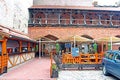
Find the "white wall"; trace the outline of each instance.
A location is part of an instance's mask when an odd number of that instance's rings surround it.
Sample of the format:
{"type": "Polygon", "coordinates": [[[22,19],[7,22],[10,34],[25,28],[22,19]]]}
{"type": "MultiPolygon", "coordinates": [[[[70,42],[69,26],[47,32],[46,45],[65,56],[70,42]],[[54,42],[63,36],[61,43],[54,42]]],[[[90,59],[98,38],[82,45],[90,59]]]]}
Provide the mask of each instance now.
{"type": "Polygon", "coordinates": [[[92,6],[92,1],[94,0],[34,0],[33,4],[36,5],[60,5],[63,6],[61,5],[66,6],[92,6]]]}
{"type": "Polygon", "coordinates": [[[11,0],[0,0],[0,25],[2,25],[8,27],[12,27],[13,25],[13,19],[14,9],[13,11],[14,5],[13,7],[14,2],[11,0]]]}
{"type": "Polygon", "coordinates": [[[33,0],[14,0],[14,11],[15,9],[14,13],[14,17],[13,22],[14,20],[13,25],[16,30],[19,30],[23,32],[28,33],[28,21],[29,17],[28,8],[32,6],[33,4],[33,0]]]}
{"type": "Polygon", "coordinates": [[[16,30],[21,32],[28,33],[28,20],[29,16],[28,12],[28,8],[32,6],[33,4],[33,0],[0,0],[0,25],[2,25],[7,27],[12,28],[16,30]]]}
{"type": "Polygon", "coordinates": [[[120,0],[94,0],[92,1],[97,1],[98,3],[98,5],[103,6],[116,6],[120,4],[120,0]]]}

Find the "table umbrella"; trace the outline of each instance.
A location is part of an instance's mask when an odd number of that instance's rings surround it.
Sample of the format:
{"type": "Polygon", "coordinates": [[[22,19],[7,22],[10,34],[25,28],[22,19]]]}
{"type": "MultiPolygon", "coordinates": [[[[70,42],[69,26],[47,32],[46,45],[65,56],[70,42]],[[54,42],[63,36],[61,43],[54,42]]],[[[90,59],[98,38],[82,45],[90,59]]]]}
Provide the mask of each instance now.
{"type": "Polygon", "coordinates": [[[82,37],[77,35],[74,36],[68,37],[69,38],[58,40],[61,42],[74,42],[74,48],[76,44],[76,40],[78,42],[88,42],[93,41],[87,38],[82,37]]]}
{"type": "Polygon", "coordinates": [[[120,42],[120,38],[112,36],[107,36],[109,37],[105,37],[97,39],[96,41],[106,42],[110,42],[111,46],[111,51],[112,49],[112,43],[115,42],[120,42]]]}

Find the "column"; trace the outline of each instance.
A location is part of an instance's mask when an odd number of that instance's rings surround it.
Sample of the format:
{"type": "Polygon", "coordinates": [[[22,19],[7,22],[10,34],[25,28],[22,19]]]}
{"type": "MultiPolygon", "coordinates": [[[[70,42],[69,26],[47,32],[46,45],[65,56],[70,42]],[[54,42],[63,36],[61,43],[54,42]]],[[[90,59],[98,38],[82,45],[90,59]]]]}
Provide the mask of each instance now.
{"type": "Polygon", "coordinates": [[[84,19],[84,25],[86,25],[86,13],[83,13],[84,19]]]}
{"type": "Polygon", "coordinates": [[[30,49],[30,42],[28,42],[28,51],[32,51],[30,49]]]}
{"type": "Polygon", "coordinates": [[[60,24],[60,21],[61,13],[58,13],[58,24],[60,24]]]}
{"type": "Polygon", "coordinates": [[[7,48],[6,43],[7,45],[7,39],[4,39],[2,45],[2,56],[5,55],[7,55],[7,48]]]}
{"type": "Polygon", "coordinates": [[[103,24],[101,22],[101,16],[103,16],[99,14],[98,17],[99,18],[98,21],[98,25],[99,25],[103,24]]]}
{"type": "Polygon", "coordinates": [[[33,13],[33,18],[32,23],[35,24],[35,17],[36,13],[33,13]]]}
{"type": "Polygon", "coordinates": [[[110,15],[110,26],[114,25],[113,24],[112,21],[112,16],[114,15],[110,14],[109,17],[110,15]]]}
{"type": "Polygon", "coordinates": [[[48,13],[45,13],[45,24],[47,24],[48,23],[47,18],[48,13]]]}
{"type": "Polygon", "coordinates": [[[22,41],[19,41],[19,52],[22,52],[22,41]]]}
{"type": "Polygon", "coordinates": [[[72,24],[72,12],[70,12],[70,24],[72,24]]]}
{"type": "Polygon", "coordinates": [[[7,72],[8,59],[7,46],[7,39],[5,37],[2,43],[2,49],[1,62],[0,61],[1,68],[0,69],[1,69],[0,73],[7,72]],[[7,69],[4,69],[5,68],[7,69]]]}

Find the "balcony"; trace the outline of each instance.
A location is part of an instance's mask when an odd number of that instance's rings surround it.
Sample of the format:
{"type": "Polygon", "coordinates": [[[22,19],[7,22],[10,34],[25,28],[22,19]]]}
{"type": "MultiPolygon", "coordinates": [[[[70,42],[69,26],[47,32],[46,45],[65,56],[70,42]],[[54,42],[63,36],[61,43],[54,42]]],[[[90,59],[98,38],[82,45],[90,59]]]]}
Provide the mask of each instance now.
{"type": "Polygon", "coordinates": [[[120,27],[120,20],[113,20],[99,19],[101,20],[97,19],[52,19],[48,18],[50,19],[46,18],[48,19],[44,18],[39,19],[41,18],[33,18],[35,19],[31,18],[30,17],[28,24],[29,22],[29,26],[42,26],[40,27],[47,26],[64,26],[62,27],[67,26],[65,27],[74,26],[82,26],[87,27],[85,26],[90,27],[105,27],[116,28],[120,27]]]}

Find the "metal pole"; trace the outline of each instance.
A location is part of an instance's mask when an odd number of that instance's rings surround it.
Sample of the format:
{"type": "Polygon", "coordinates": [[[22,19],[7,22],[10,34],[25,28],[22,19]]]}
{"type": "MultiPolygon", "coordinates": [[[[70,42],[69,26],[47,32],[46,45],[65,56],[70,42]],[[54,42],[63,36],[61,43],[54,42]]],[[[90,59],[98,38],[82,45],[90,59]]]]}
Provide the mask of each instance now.
{"type": "Polygon", "coordinates": [[[40,50],[41,46],[41,40],[39,38],[39,58],[41,57],[40,53],[41,55],[41,48],[40,50]]]}
{"type": "Polygon", "coordinates": [[[75,35],[74,37],[74,49],[75,47],[75,35]]]}
{"type": "Polygon", "coordinates": [[[111,51],[112,49],[112,37],[110,37],[111,47],[111,51]]]}

